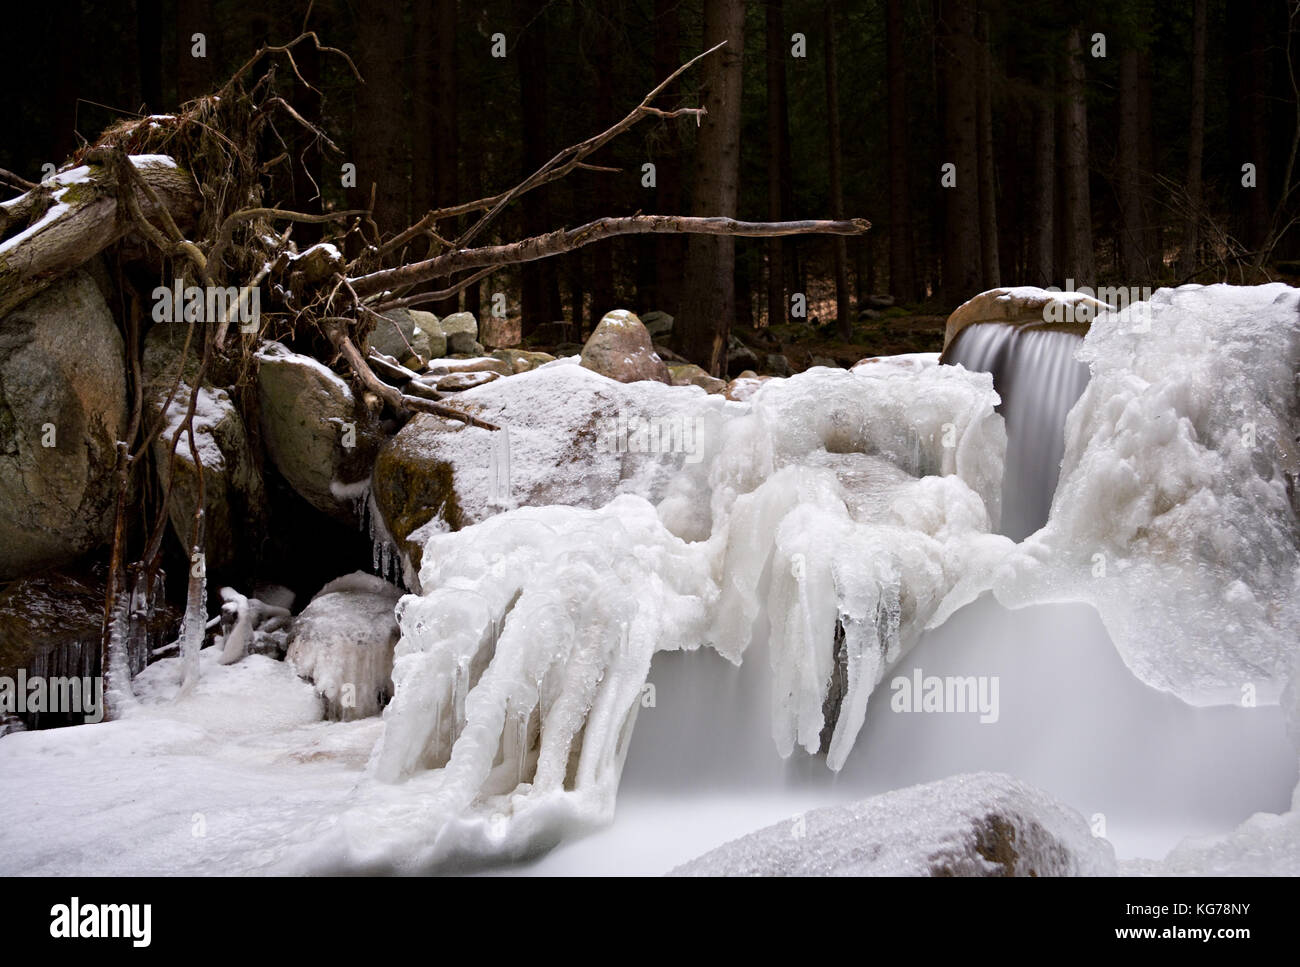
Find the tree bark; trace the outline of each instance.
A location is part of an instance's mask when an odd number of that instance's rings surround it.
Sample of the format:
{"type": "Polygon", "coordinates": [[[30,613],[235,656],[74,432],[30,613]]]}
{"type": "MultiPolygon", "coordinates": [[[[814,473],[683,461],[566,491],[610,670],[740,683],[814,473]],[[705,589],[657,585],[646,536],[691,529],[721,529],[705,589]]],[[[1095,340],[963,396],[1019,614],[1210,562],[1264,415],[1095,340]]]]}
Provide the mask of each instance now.
{"type": "Polygon", "coordinates": [[[1147,172],[1142,169],[1140,157],[1142,111],[1141,107],[1142,87],[1139,77],[1140,51],[1130,46],[1121,51],[1119,63],[1119,119],[1118,132],[1117,191],[1120,221],[1119,244],[1121,268],[1126,280],[1132,284],[1149,277],[1147,242],[1147,208],[1144,195],[1147,172]]]}
{"type": "MultiPolygon", "coordinates": [[[[842,175],[842,155],[837,68],[835,45],[836,28],[834,12],[834,0],[825,0],[823,7],[823,18],[825,41],[825,69],[828,125],[829,171],[832,219],[842,219],[844,214],[842,175]]],[[[832,237],[836,297],[837,333],[842,340],[851,341],[853,332],[852,300],[849,292],[846,242],[843,236],[832,237]]]]}
{"type": "MultiPolygon", "coordinates": [[[[670,122],[665,125],[661,151],[656,158],[656,210],[660,215],[684,211],[682,140],[677,125],[670,122]]],[[[656,292],[659,309],[675,316],[678,312],[685,257],[686,239],[665,235],[656,239],[656,292]]],[[[680,0],[655,0],[654,67],[656,84],[671,74],[680,66],[680,0]]]]}
{"type": "MultiPolygon", "coordinates": [[[[782,0],[767,0],[765,23],[765,51],[768,140],[767,172],[768,186],[768,218],[776,222],[783,218],[784,184],[788,176],[783,164],[788,133],[784,123],[787,94],[785,57],[787,52],[782,0]]],[[[784,322],[788,317],[783,256],[785,246],[780,238],[772,238],[766,244],[767,264],[767,321],[769,326],[784,322]]]]}
{"type": "Polygon", "coordinates": [[[408,122],[402,96],[407,85],[401,73],[407,33],[402,27],[399,8],[389,4],[374,4],[357,18],[357,65],[365,82],[357,86],[353,136],[350,145],[345,146],[346,161],[356,164],[356,187],[348,191],[348,208],[365,209],[370,206],[372,185],[375,191],[373,218],[382,234],[388,235],[409,224],[410,184],[408,122]]]}
{"type": "Polygon", "coordinates": [[[1040,286],[1054,285],[1057,279],[1055,251],[1056,172],[1056,108],[1053,83],[1050,76],[1035,105],[1034,116],[1034,175],[1033,200],[1029,215],[1033,227],[1030,240],[1029,269],[1029,280],[1040,286]]]}
{"type": "Polygon", "coordinates": [[[944,137],[941,162],[955,165],[956,187],[943,187],[945,218],[943,257],[944,300],[954,306],[979,292],[983,278],[980,239],[976,88],[972,81],[978,70],[974,0],[941,0],[942,18],[939,48],[944,97],[944,137]]]}
{"type": "Polygon", "coordinates": [[[898,303],[913,301],[917,295],[913,262],[913,253],[909,175],[906,64],[904,53],[904,16],[902,0],[887,0],[886,17],[886,48],[888,93],[889,240],[890,292],[898,303]]]}
{"type": "Polygon", "coordinates": [[[979,69],[977,75],[977,89],[979,192],[981,255],[984,289],[997,287],[1001,281],[993,123],[992,116],[992,60],[989,47],[987,15],[981,13],[978,39],[979,69]]]}
{"type": "Polygon", "coordinates": [[[420,262],[374,272],[348,280],[354,292],[362,298],[461,270],[530,262],[565,253],[615,236],[654,233],[686,233],[725,238],[807,234],[860,235],[869,230],[871,224],[864,219],[791,221],[775,223],[739,221],[728,217],[704,217],[639,215],[614,218],[604,218],[570,229],[562,229],[513,243],[455,251],[420,262]]]}
{"type": "MultiPolygon", "coordinates": [[[[744,4],[739,0],[705,0],[704,45],[707,49],[725,40],[727,45],[706,63],[703,80],[703,103],[709,114],[702,121],[697,139],[692,210],[699,214],[731,216],[738,212],[744,4]]],[[[685,354],[717,377],[725,371],[729,329],[735,313],[735,259],[733,238],[692,236],[688,243],[686,268],[679,320],[683,331],[685,354]]]]}
{"type": "Polygon", "coordinates": [[[1065,67],[1064,109],[1064,142],[1062,146],[1065,232],[1063,236],[1065,271],[1076,287],[1095,283],[1095,272],[1089,178],[1087,108],[1085,83],[1084,48],[1080,28],[1076,25],[1068,32],[1065,67]]]}
{"type": "Polygon", "coordinates": [[[1202,203],[1202,169],[1205,128],[1205,73],[1207,17],[1206,0],[1194,0],[1193,10],[1190,109],[1186,184],[1188,209],[1186,213],[1179,272],[1184,276],[1190,276],[1196,269],[1198,263],[1199,227],[1202,203]]]}
{"type": "MultiPolygon", "coordinates": [[[[546,0],[533,0],[523,8],[525,27],[519,37],[517,52],[521,97],[524,175],[530,174],[542,166],[549,158],[547,147],[548,140],[547,105],[548,74],[546,24],[546,0]]],[[[554,267],[527,264],[521,271],[521,334],[526,337],[539,326],[559,318],[560,308],[551,297],[556,288],[554,267]]],[[[523,206],[525,232],[531,236],[544,232],[549,221],[548,207],[543,196],[535,192],[524,197],[523,206]]]]}

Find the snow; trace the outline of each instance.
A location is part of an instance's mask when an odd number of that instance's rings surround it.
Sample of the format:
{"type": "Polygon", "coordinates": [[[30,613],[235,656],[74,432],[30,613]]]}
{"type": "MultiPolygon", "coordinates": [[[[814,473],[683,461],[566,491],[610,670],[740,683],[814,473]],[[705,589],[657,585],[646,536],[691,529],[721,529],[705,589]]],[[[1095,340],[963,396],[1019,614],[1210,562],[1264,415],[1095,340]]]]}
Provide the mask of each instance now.
{"type": "Polygon", "coordinates": [[[959,776],[888,793],[853,804],[812,810],[724,845],[673,871],[675,875],[702,876],[1043,876],[1116,875],[1114,851],[1104,839],[1093,836],[1083,817],[1039,790],[1004,775],[980,774],[959,776]]]}
{"type": "MultiPolygon", "coordinates": [[[[238,418],[234,404],[226,390],[217,387],[201,386],[198,391],[193,420],[194,442],[204,469],[221,473],[226,467],[226,457],[217,440],[215,431],[223,422],[238,418]]],[[[178,458],[192,463],[189,433],[184,430],[184,422],[189,409],[193,390],[182,380],[178,385],[164,416],[165,424],[160,436],[170,450],[171,442],[180,434],[176,447],[178,458]]],[[[161,391],[157,404],[163,403],[172,386],[169,380],[166,389],[161,391]]]]}
{"type": "MultiPolygon", "coordinates": [[[[20,232],[0,242],[0,257],[18,251],[22,244],[52,224],[72,209],[70,205],[59,202],[50,207],[37,221],[20,232]]],[[[56,200],[61,196],[62,191],[53,193],[56,200]]]]}
{"type": "Polygon", "coordinates": [[[171,168],[178,168],[177,163],[170,156],[164,155],[153,154],[151,155],[131,155],[130,159],[133,165],[138,168],[158,167],[171,168]]]}
{"type": "Polygon", "coordinates": [[[1091,367],[1091,381],[1068,418],[1062,473],[1047,525],[1021,545],[996,577],[996,593],[1009,606],[1048,601],[1086,600],[1097,608],[1122,656],[1139,679],[1194,703],[1276,703],[1286,680],[1300,624],[1297,567],[1300,562],[1296,513],[1287,489],[1300,467],[1295,441],[1297,372],[1300,368],[1300,293],[1280,283],[1256,287],[1194,286],[1158,290],[1149,301],[1095,319],[1078,355],[1091,367]]]}

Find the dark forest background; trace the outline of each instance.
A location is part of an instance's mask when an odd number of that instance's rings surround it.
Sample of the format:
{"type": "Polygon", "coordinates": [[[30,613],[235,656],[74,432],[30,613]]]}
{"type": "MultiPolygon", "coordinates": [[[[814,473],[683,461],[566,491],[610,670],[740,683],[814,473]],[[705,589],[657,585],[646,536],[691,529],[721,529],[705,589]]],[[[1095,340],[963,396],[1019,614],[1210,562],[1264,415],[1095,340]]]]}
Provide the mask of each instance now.
{"type": "Polygon", "coordinates": [[[1294,182],[1300,121],[1295,36],[1300,4],[1280,0],[1068,3],[1057,0],[520,0],[355,2],[290,0],[70,0],[6,9],[5,97],[0,101],[0,167],[33,180],[122,115],[162,113],[218,86],[263,43],[284,43],[306,27],[352,55],[367,83],[359,85],[339,60],[300,49],[298,66],[320,95],[289,77],[281,78],[287,97],[303,115],[320,118],[344,156],[324,156],[306,142],[283,145],[307,165],[285,165],[276,202],[302,211],[370,205],[381,231],[393,235],[431,209],[505,190],[564,147],[609,126],[682,62],[724,38],[730,45],[689,71],[658,106],[709,106],[709,119],[647,119],[589,161],[618,171],[581,171],[532,193],[493,227],[498,239],[513,239],[607,215],[646,213],[726,214],[752,220],[862,216],[875,226],[864,238],[749,240],[652,236],[619,239],[489,278],[434,311],[464,308],[482,316],[493,292],[503,292],[524,336],[557,319],[587,330],[609,309],[663,310],[678,316],[679,347],[699,360],[717,328],[790,323],[792,293],[808,294],[810,322],[848,339],[866,316],[942,313],[993,284],[1148,284],[1289,278],[1300,250],[1294,182]],[[357,188],[342,187],[342,164],[356,164],[357,188]],[[956,188],[941,187],[942,165],[955,164],[956,188]],[[194,33],[204,33],[206,57],[192,57],[194,33]],[[645,187],[644,164],[655,164],[655,187],[645,187]],[[497,34],[504,36],[505,57],[492,56],[497,34]]]}

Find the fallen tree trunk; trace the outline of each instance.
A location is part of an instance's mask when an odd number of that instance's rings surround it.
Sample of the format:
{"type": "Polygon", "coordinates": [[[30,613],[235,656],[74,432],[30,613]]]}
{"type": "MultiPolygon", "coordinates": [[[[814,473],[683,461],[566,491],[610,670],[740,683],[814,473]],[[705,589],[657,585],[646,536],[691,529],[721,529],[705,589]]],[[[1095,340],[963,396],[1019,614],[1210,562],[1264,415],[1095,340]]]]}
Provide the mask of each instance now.
{"type": "MultiPolygon", "coordinates": [[[[135,225],[120,202],[122,185],[113,164],[92,162],[60,173],[20,196],[0,205],[0,317],[130,233],[135,225]]],[[[200,195],[192,176],[169,159],[160,157],[133,157],[136,172],[179,226],[190,227],[200,205],[200,195]]],[[[147,193],[138,200],[141,214],[151,221],[162,216],[147,193]]]]}

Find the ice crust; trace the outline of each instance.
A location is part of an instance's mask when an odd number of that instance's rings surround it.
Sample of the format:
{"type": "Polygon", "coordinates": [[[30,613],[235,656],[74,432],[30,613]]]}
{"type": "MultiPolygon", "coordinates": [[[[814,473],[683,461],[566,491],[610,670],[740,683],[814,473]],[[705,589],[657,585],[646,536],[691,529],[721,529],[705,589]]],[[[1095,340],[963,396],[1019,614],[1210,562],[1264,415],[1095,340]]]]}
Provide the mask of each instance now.
{"type": "Polygon", "coordinates": [[[1300,370],[1300,292],[1279,283],[1255,287],[1193,286],[1159,290],[1147,301],[1095,319],[1079,351],[1092,370],[1090,383],[1068,418],[1061,476],[1047,525],[1020,545],[996,578],[996,594],[1009,607],[1038,602],[1087,601],[1096,607],[1123,658],[1141,680],[1195,704],[1277,702],[1300,638],[1295,585],[1300,558],[1294,493],[1297,459],[1296,373],[1300,370]]]}

